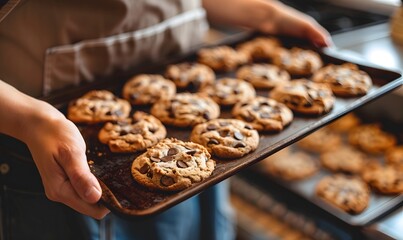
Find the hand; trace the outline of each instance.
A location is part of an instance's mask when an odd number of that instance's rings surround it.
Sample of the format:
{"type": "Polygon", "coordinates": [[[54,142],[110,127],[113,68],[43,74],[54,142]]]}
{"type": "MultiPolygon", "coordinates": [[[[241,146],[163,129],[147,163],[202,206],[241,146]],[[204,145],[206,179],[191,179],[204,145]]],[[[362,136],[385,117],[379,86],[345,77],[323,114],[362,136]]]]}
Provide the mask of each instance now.
{"type": "Polygon", "coordinates": [[[333,44],[329,33],[312,18],[311,17],[285,5],[275,1],[273,1],[273,6],[275,10],[272,17],[266,21],[263,21],[261,25],[259,30],[266,33],[272,34],[287,35],[305,39],[309,40],[313,43],[319,47],[332,46],[333,44]]]}
{"type": "Polygon", "coordinates": [[[72,122],[68,120],[59,112],[51,106],[45,103],[41,103],[42,107],[40,112],[44,113],[35,116],[32,120],[32,132],[27,133],[25,141],[29,148],[41,176],[45,191],[47,197],[51,200],[63,203],[79,212],[90,216],[99,219],[103,218],[109,211],[105,208],[97,204],[101,196],[102,191],[98,181],[90,171],[86,158],[85,152],[86,148],[85,143],[78,129],[72,122]]]}

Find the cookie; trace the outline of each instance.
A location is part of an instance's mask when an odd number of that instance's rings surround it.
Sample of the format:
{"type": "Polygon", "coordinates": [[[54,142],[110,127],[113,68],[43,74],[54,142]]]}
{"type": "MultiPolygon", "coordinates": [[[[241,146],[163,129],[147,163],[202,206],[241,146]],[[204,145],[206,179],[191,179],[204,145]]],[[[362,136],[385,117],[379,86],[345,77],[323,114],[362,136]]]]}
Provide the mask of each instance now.
{"type": "Polygon", "coordinates": [[[284,157],[280,158],[272,158],[268,160],[265,164],[265,170],[271,175],[282,179],[291,181],[292,180],[299,180],[304,179],[313,175],[319,170],[318,164],[307,154],[300,152],[296,153],[292,153],[284,157]]]}
{"type": "Polygon", "coordinates": [[[78,99],[71,102],[68,107],[67,116],[70,120],[76,123],[95,123],[111,121],[116,121],[124,119],[128,117],[130,113],[131,109],[130,103],[123,99],[118,98],[112,93],[108,91],[104,90],[94,90],[87,93],[78,99]]]}
{"type": "Polygon", "coordinates": [[[135,159],[132,164],[131,170],[133,178],[141,185],[154,189],[166,191],[178,191],[189,187],[193,184],[202,181],[211,175],[215,167],[215,161],[210,159],[210,155],[204,147],[198,144],[190,142],[185,142],[173,138],[161,140],[157,145],[147,149],[147,151],[135,159]]]}
{"type": "Polygon", "coordinates": [[[278,101],[283,103],[295,112],[308,115],[320,115],[329,112],[332,108],[335,102],[335,98],[330,88],[324,84],[314,83],[306,79],[298,79],[282,85],[275,87],[270,93],[270,97],[278,101]]]}
{"type": "Polygon", "coordinates": [[[253,151],[258,147],[259,141],[259,137],[258,132],[251,127],[251,126],[240,120],[232,119],[215,119],[195,126],[192,131],[190,137],[191,141],[204,145],[211,154],[221,158],[239,158],[253,151]]]}
{"type": "Polygon", "coordinates": [[[312,133],[306,137],[297,142],[297,146],[307,151],[316,153],[320,153],[328,151],[330,151],[338,149],[342,142],[341,136],[338,134],[328,130],[329,129],[323,128],[312,133]]]}
{"type": "Polygon", "coordinates": [[[337,172],[351,173],[353,174],[361,172],[366,163],[366,156],[362,153],[350,147],[346,146],[342,146],[331,151],[327,151],[320,155],[320,159],[322,166],[332,171],[337,172]]]}
{"type": "Polygon", "coordinates": [[[357,127],[350,132],[348,136],[348,140],[350,144],[357,147],[365,152],[373,154],[378,154],[385,153],[389,149],[395,146],[396,142],[396,138],[393,135],[383,131],[382,130],[379,125],[371,124],[362,125],[357,127]]]}
{"type": "Polygon", "coordinates": [[[165,78],[160,75],[144,74],[139,75],[135,76],[127,82],[125,84],[123,88],[123,97],[128,100],[131,104],[136,105],[148,105],[152,104],[161,99],[171,99],[176,93],[176,88],[175,84],[171,81],[165,78]]]}
{"type": "Polygon", "coordinates": [[[237,51],[229,46],[219,46],[217,47],[200,49],[198,53],[198,62],[208,66],[216,71],[230,71],[235,69],[239,66],[248,63],[250,60],[249,56],[246,53],[237,51]]]}
{"type": "Polygon", "coordinates": [[[179,93],[171,99],[164,99],[157,102],[153,105],[150,112],[165,124],[171,125],[179,127],[190,127],[200,123],[202,123],[212,119],[218,118],[220,114],[220,109],[218,105],[210,97],[204,96],[200,94],[184,93],[179,93]]]}
{"type": "Polygon", "coordinates": [[[285,71],[274,65],[268,64],[255,64],[251,65],[247,65],[242,67],[238,70],[236,74],[237,78],[242,79],[251,83],[255,88],[266,89],[270,89],[278,85],[288,82],[290,79],[290,75],[285,71]]]}
{"type": "Polygon", "coordinates": [[[368,206],[370,198],[370,191],[368,185],[360,179],[356,177],[337,174],[331,176],[327,176],[321,179],[318,183],[316,187],[316,193],[317,195],[333,205],[349,213],[356,214],[361,213],[368,206]]]}
{"type": "Polygon", "coordinates": [[[119,121],[115,123],[107,122],[98,134],[98,138],[102,143],[107,144],[112,152],[134,152],[141,151],[156,144],[161,140],[165,138],[167,133],[165,128],[159,120],[153,116],[144,112],[138,111],[133,115],[133,119],[128,119],[128,121],[119,121]]]}
{"type": "Polygon", "coordinates": [[[389,165],[400,167],[402,170],[403,168],[403,145],[402,145],[391,148],[387,151],[385,159],[386,159],[386,163],[389,165]]]}
{"type": "Polygon", "coordinates": [[[221,106],[231,106],[238,102],[244,101],[248,101],[252,99],[256,96],[256,92],[252,85],[244,80],[232,78],[222,78],[218,79],[214,85],[203,88],[200,92],[206,94],[210,97],[221,106]]]}
{"type": "Polygon", "coordinates": [[[241,52],[244,52],[250,56],[255,60],[271,60],[276,49],[281,46],[281,44],[279,40],[275,38],[269,37],[258,37],[254,39],[241,44],[237,46],[237,50],[241,52]]]}
{"type": "Polygon", "coordinates": [[[396,194],[403,193],[403,168],[387,165],[389,166],[382,166],[378,163],[374,161],[369,164],[367,164],[362,173],[362,178],[374,189],[378,192],[384,194],[396,194]]]}
{"type": "Polygon", "coordinates": [[[283,104],[276,101],[275,100],[260,96],[258,96],[251,100],[237,103],[232,110],[232,115],[237,119],[243,120],[249,124],[255,129],[259,131],[273,131],[277,132],[283,130],[285,126],[289,125],[293,119],[293,114],[291,110],[283,104]]]}
{"type": "Polygon", "coordinates": [[[342,132],[340,133],[345,133],[350,131],[359,125],[360,125],[360,120],[354,113],[350,113],[333,122],[326,126],[328,128],[333,131],[342,132]]]}
{"type": "Polygon", "coordinates": [[[354,64],[350,63],[346,63],[341,65],[336,65],[330,64],[316,71],[312,77],[312,81],[316,82],[328,84],[336,96],[345,97],[352,97],[364,95],[369,91],[372,86],[372,81],[370,76],[366,72],[359,70],[358,66],[354,64]]]}
{"type": "Polygon", "coordinates": [[[321,68],[323,64],[321,58],[319,54],[311,50],[307,50],[295,47],[290,50],[283,48],[277,48],[274,54],[273,59],[273,64],[276,65],[285,70],[292,75],[299,76],[307,76],[312,74],[316,71],[321,68]]]}
{"type": "Polygon", "coordinates": [[[206,86],[214,84],[215,79],[215,74],[211,68],[203,64],[195,63],[190,63],[184,62],[186,63],[182,63],[168,66],[165,75],[165,77],[173,81],[178,89],[185,90],[192,92],[196,92],[200,89],[206,86]]]}

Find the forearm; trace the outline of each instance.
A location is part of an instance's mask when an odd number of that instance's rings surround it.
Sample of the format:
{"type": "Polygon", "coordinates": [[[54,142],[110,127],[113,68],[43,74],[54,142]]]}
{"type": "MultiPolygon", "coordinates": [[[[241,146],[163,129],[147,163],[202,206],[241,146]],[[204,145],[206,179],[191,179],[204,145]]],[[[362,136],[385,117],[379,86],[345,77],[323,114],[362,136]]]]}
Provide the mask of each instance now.
{"type": "Polygon", "coordinates": [[[0,111],[1,115],[0,120],[0,133],[3,133],[24,141],[27,137],[29,126],[33,125],[42,118],[54,118],[63,117],[61,113],[48,104],[31,97],[23,93],[6,83],[0,80],[0,111]]]}
{"type": "Polygon", "coordinates": [[[218,23],[241,26],[242,27],[246,27],[257,30],[262,30],[262,28],[265,28],[264,24],[274,22],[276,15],[278,6],[282,4],[275,1],[261,0],[203,0],[203,6],[206,10],[208,18],[211,22],[218,23]]]}

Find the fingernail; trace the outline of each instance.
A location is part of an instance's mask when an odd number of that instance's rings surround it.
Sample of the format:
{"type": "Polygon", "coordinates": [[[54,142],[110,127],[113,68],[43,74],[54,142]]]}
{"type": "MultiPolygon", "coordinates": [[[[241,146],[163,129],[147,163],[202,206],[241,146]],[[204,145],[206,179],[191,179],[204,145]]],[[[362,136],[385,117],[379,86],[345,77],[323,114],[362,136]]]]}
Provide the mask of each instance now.
{"type": "Polygon", "coordinates": [[[91,201],[94,200],[94,201],[98,200],[99,197],[101,193],[99,189],[94,186],[91,187],[86,191],[84,196],[86,196],[84,197],[91,201]]]}

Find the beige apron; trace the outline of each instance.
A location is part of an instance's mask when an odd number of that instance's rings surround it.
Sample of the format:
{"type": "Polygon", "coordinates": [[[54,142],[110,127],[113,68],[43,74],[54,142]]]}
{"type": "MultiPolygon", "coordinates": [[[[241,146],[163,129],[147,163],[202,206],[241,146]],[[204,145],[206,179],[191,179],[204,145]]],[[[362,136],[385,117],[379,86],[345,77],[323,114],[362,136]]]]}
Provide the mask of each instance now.
{"type": "Polygon", "coordinates": [[[204,34],[208,27],[200,1],[196,0],[74,0],[67,1],[60,0],[11,0],[0,9],[0,79],[11,84],[21,91],[36,97],[50,94],[54,91],[88,82],[94,81],[105,76],[110,76],[125,71],[137,65],[160,60],[165,57],[185,52],[201,42],[204,34]]]}

